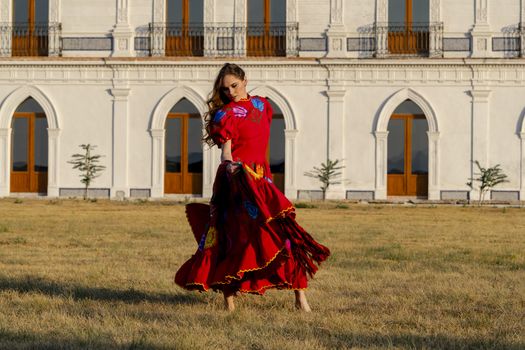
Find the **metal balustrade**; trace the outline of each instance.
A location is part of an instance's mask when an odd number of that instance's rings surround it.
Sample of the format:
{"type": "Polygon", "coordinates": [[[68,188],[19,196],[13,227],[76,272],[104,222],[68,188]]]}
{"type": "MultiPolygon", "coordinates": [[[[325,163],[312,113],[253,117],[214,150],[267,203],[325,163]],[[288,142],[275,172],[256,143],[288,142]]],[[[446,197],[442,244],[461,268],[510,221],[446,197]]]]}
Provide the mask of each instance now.
{"type": "Polygon", "coordinates": [[[274,56],[298,56],[298,23],[282,24],[274,23],[257,25],[249,24],[217,23],[210,25],[198,26],[167,23],[153,23],[149,25],[152,56],[230,56],[236,57],[255,56],[269,57],[274,56]]]}
{"type": "Polygon", "coordinates": [[[58,56],[60,53],[60,37],[61,27],[60,23],[0,23],[0,56],[58,56]]]}
{"type": "Polygon", "coordinates": [[[394,56],[408,56],[441,57],[443,50],[443,23],[407,23],[397,24],[390,23],[386,24],[379,24],[375,26],[376,38],[378,44],[376,57],[394,56]]]}

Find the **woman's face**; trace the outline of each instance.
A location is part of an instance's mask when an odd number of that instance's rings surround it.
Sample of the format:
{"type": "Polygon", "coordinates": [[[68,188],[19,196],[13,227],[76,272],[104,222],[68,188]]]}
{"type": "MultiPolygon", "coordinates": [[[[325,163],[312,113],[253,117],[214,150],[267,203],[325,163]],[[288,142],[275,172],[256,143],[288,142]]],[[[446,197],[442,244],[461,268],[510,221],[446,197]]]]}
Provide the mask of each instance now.
{"type": "Polygon", "coordinates": [[[247,97],[247,93],[246,89],[247,81],[246,79],[242,80],[238,78],[238,77],[234,75],[229,74],[224,76],[222,86],[223,91],[230,101],[238,102],[241,99],[247,97]]]}

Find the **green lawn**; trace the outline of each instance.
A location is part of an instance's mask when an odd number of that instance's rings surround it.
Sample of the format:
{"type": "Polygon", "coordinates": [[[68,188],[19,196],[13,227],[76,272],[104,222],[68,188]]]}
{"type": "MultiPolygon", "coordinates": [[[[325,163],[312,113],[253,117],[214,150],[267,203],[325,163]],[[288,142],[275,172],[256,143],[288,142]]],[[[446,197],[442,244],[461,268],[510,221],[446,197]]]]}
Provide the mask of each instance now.
{"type": "Polygon", "coordinates": [[[317,204],[315,208],[298,209],[298,221],[322,243],[332,248],[332,255],[312,281],[307,293],[313,313],[307,314],[293,310],[293,293],[286,291],[269,291],[264,297],[248,295],[236,299],[237,310],[231,314],[222,310],[222,296],[217,293],[189,293],[175,286],[172,281],[175,271],[197,248],[185,219],[184,205],[164,202],[97,202],[0,199],[0,349],[101,348],[144,349],[322,349],[345,348],[390,349],[394,348],[525,349],[525,209],[504,208],[397,206],[317,204]]]}

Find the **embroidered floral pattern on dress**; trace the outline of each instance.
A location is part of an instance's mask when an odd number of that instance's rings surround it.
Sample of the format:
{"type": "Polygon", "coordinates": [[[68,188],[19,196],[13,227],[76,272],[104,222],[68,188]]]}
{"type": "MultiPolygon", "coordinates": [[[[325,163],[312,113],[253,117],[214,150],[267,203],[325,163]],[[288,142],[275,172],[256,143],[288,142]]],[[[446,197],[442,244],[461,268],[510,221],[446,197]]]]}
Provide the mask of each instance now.
{"type": "Polygon", "coordinates": [[[221,109],[222,110],[217,111],[214,116],[213,121],[217,123],[226,115],[226,113],[225,111],[221,109]]]}
{"type": "Polygon", "coordinates": [[[249,216],[253,219],[256,219],[258,215],[258,208],[252,203],[248,201],[245,201],[244,203],[244,207],[245,207],[247,211],[249,216]]]}
{"type": "Polygon", "coordinates": [[[201,251],[210,248],[216,245],[217,241],[217,232],[214,226],[210,226],[212,227],[209,227],[206,233],[202,235],[198,248],[201,251]]]}
{"type": "Polygon", "coordinates": [[[264,109],[264,103],[259,98],[255,97],[251,100],[253,106],[257,109],[262,112],[264,109]]]}
{"type": "Polygon", "coordinates": [[[246,108],[240,106],[236,106],[232,108],[234,115],[239,118],[243,118],[246,117],[248,112],[246,108]]]}

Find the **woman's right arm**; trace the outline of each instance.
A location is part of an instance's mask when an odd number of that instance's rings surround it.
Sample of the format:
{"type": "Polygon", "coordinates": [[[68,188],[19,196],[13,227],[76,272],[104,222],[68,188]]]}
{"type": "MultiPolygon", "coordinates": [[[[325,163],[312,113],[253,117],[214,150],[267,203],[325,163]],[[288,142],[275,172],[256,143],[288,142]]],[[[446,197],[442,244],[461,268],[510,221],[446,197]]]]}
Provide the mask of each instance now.
{"type": "Polygon", "coordinates": [[[221,154],[221,162],[224,161],[231,161],[233,160],[231,152],[231,140],[232,139],[228,140],[224,143],[221,146],[222,153],[221,154]]]}

